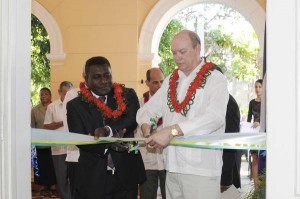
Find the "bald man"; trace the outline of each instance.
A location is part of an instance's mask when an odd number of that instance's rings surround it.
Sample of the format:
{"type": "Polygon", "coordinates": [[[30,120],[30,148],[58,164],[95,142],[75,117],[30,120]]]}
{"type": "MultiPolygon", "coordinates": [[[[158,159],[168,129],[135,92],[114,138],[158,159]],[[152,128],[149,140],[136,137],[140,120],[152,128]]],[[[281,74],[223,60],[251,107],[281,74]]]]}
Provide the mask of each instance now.
{"type": "Polygon", "coordinates": [[[150,118],[154,115],[159,117],[163,117],[163,122],[162,129],[150,136],[146,141],[149,147],[158,148],[164,148],[164,157],[167,174],[166,181],[166,198],[192,198],[215,199],[220,198],[220,182],[222,167],[222,150],[218,149],[211,149],[193,148],[168,145],[174,137],[224,133],[225,129],[225,119],[226,111],[229,95],[227,87],[227,81],[225,77],[217,68],[213,63],[205,63],[200,57],[200,53],[201,45],[199,36],[194,32],[188,30],[184,30],[176,34],[172,40],[171,49],[175,61],[178,68],[169,76],[164,81],[162,86],[156,93],[137,113],[137,121],[142,130],[144,135],[150,132],[151,127],[150,118]]]}
{"type": "MultiPolygon", "coordinates": [[[[163,199],[167,198],[166,197],[165,190],[165,185],[166,173],[164,165],[163,158],[162,149],[156,148],[157,149],[147,147],[144,143],[140,143],[140,149],[145,167],[147,179],[140,187],[140,199],[156,199],[157,195],[158,185],[160,185],[161,194],[163,199]]],[[[163,73],[160,68],[150,68],[146,73],[146,84],[149,90],[143,94],[143,97],[139,101],[141,107],[148,102],[150,98],[154,95],[161,86],[165,78],[163,73]]],[[[161,129],[162,123],[162,119],[160,118],[157,123],[152,133],[161,129]]],[[[143,135],[141,130],[139,127],[137,130],[136,137],[148,137],[148,135],[143,135]]]]}

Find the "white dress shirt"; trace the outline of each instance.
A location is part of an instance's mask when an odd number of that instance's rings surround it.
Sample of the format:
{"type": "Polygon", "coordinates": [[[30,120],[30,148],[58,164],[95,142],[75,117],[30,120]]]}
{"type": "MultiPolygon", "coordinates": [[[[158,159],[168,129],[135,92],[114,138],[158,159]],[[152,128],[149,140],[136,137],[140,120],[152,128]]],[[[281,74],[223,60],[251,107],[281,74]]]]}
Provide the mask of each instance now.
{"type": "MultiPolygon", "coordinates": [[[[67,115],[66,104],[71,100],[78,96],[78,91],[80,91],[80,89],[79,88],[75,88],[70,90],[69,90],[66,95],[63,102],[63,116],[64,130],[65,132],[69,132],[67,120],[67,115]]],[[[79,148],[76,146],[67,146],[67,154],[66,161],[69,162],[78,162],[79,154],[79,148]]]]}
{"type": "MultiPolygon", "coordinates": [[[[50,123],[63,121],[63,102],[60,100],[62,99],[59,99],[52,102],[52,103],[48,105],[45,117],[44,124],[50,124],[50,123]]],[[[59,155],[66,154],[67,152],[67,147],[65,146],[53,146],[52,148],[51,146],[52,155],[59,155]]],[[[64,131],[64,127],[63,126],[55,130],[61,131],[64,131]]]]}
{"type": "MultiPolygon", "coordinates": [[[[163,150],[157,148],[157,149],[146,147],[145,143],[139,143],[139,149],[141,153],[144,164],[146,170],[163,170],[165,169],[163,157],[163,150]]],[[[140,127],[137,127],[137,131],[134,136],[138,138],[143,137],[143,134],[140,127]]],[[[139,99],[140,106],[143,107],[144,105],[144,98],[140,98],[142,99],[139,99]]],[[[158,126],[157,129],[158,132],[162,127],[163,126],[158,126]]],[[[149,100],[151,97],[150,92],[149,94],[149,100]]]]}
{"type": "MultiPolygon", "coordinates": [[[[171,112],[167,104],[168,100],[167,98],[169,85],[169,76],[165,79],[161,88],[156,93],[137,113],[137,121],[140,126],[144,123],[150,124],[150,118],[155,115],[158,117],[163,117],[163,127],[171,126],[178,123],[185,136],[208,134],[215,133],[213,134],[224,133],[225,129],[225,118],[227,105],[229,97],[227,86],[227,81],[223,74],[216,70],[214,70],[208,78],[207,76],[205,87],[197,90],[195,96],[194,102],[191,106],[186,116],[187,117],[175,112],[171,112]]],[[[205,149],[174,146],[169,145],[164,150],[164,157],[166,169],[170,172],[172,172],[205,176],[220,176],[222,167],[222,150],[218,149],[205,149]]],[[[187,77],[183,72],[179,71],[179,78],[177,90],[177,98],[179,102],[182,102],[186,95],[186,93],[190,84],[195,78],[203,63],[200,63],[187,77]]]]}

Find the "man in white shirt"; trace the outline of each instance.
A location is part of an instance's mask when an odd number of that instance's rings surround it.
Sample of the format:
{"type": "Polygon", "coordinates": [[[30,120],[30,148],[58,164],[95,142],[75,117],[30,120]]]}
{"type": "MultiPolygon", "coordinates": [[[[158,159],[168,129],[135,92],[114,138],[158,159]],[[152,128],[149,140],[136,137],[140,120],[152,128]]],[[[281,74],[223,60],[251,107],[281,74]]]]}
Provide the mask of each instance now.
{"type": "MultiPolygon", "coordinates": [[[[72,199],[74,198],[75,192],[75,183],[76,175],[78,164],[78,159],[80,155],[79,153],[79,149],[77,146],[73,145],[71,146],[67,146],[67,153],[66,160],[65,160],[67,163],[67,174],[70,186],[71,196],[72,199]]],[[[80,90],[79,88],[73,88],[68,91],[63,102],[63,118],[64,130],[65,132],[69,132],[67,121],[67,113],[66,106],[69,101],[77,97],[80,90]]],[[[83,75],[84,77],[84,72],[83,75]]]]}
{"type": "MultiPolygon", "coordinates": [[[[51,103],[48,107],[46,113],[44,123],[44,128],[46,129],[53,130],[57,130],[64,131],[63,122],[63,103],[66,93],[73,87],[72,83],[67,81],[63,81],[60,85],[58,92],[59,92],[60,98],[51,103]]],[[[67,180],[67,165],[65,161],[66,157],[67,148],[64,146],[54,146],[52,147],[51,147],[53,163],[55,170],[56,177],[58,185],[61,198],[66,199],[71,199],[70,189],[69,184],[67,180]]]]}
{"type": "MultiPolygon", "coordinates": [[[[159,182],[161,194],[163,199],[167,198],[166,197],[165,190],[165,185],[166,173],[164,165],[163,158],[162,149],[156,148],[157,149],[146,147],[145,143],[140,143],[139,147],[143,160],[146,172],[147,179],[140,187],[140,199],[156,199],[157,197],[158,182],[159,182]]],[[[150,90],[143,94],[143,97],[139,99],[140,106],[143,107],[156,92],[161,86],[164,80],[164,75],[160,68],[150,68],[146,73],[146,84],[150,90]]],[[[153,125],[153,133],[161,129],[162,125],[162,118],[159,118],[156,125],[153,125]]],[[[144,135],[139,127],[137,129],[136,137],[147,137],[150,135],[144,135]]]]}
{"type": "Polygon", "coordinates": [[[224,133],[226,109],[229,96],[226,79],[220,71],[216,70],[216,66],[211,63],[205,63],[201,60],[200,55],[201,44],[199,36],[192,31],[184,30],[174,36],[171,47],[174,59],[178,67],[173,74],[165,79],[163,85],[156,93],[137,113],[137,121],[145,135],[150,131],[150,118],[154,116],[163,117],[163,128],[148,138],[146,142],[150,147],[159,148],[165,147],[164,152],[164,159],[167,172],[166,187],[166,198],[220,198],[220,180],[222,165],[222,150],[218,149],[206,149],[171,146],[169,144],[172,139],[177,136],[186,136],[224,133]]]}

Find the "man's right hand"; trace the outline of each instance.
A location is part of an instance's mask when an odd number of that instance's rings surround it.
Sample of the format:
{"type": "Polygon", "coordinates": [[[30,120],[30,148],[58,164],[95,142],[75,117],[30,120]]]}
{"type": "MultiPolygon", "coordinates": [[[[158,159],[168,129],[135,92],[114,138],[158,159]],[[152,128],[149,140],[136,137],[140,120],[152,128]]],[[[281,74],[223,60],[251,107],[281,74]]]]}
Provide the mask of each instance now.
{"type": "Polygon", "coordinates": [[[107,127],[98,127],[100,128],[96,128],[94,132],[94,139],[96,140],[100,138],[98,137],[106,137],[107,135],[108,133],[109,135],[109,128],[107,127]]]}

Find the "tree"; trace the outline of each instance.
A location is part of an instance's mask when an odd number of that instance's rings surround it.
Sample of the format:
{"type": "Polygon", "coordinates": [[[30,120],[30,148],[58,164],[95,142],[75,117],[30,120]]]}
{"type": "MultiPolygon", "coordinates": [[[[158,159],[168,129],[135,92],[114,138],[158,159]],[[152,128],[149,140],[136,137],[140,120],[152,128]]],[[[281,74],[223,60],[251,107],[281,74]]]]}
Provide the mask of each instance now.
{"type": "Polygon", "coordinates": [[[240,13],[233,9],[220,4],[199,4],[185,9],[176,15],[166,28],[163,34],[159,48],[159,54],[162,59],[160,66],[166,75],[170,74],[176,67],[170,48],[171,40],[175,33],[183,29],[187,29],[204,34],[204,41],[202,41],[202,45],[204,45],[204,51],[207,61],[217,64],[223,71],[230,83],[230,91],[239,102],[240,109],[246,113],[248,112],[248,104],[252,93],[254,79],[255,80],[259,78],[259,74],[260,62],[258,62],[257,57],[259,50],[258,40],[252,26],[246,20],[240,13]],[[242,88],[247,87],[248,95],[238,90],[242,88]]]}
{"type": "Polygon", "coordinates": [[[36,105],[39,101],[39,92],[40,88],[45,87],[50,87],[50,67],[49,60],[47,60],[46,55],[46,54],[50,52],[50,46],[49,37],[47,32],[42,23],[33,15],[31,15],[31,96],[32,106],[36,105]]]}
{"type": "Polygon", "coordinates": [[[197,32],[198,28],[198,19],[204,20],[204,42],[205,55],[208,55],[207,60],[217,64],[226,74],[227,78],[231,80],[235,79],[250,82],[254,79],[258,79],[259,70],[257,59],[257,55],[259,50],[258,46],[253,45],[257,39],[253,30],[243,35],[238,35],[233,31],[229,32],[224,30],[224,24],[231,24],[232,26],[239,23],[246,23],[245,19],[236,11],[223,5],[217,4],[200,4],[193,7],[190,7],[177,14],[171,22],[167,26],[163,34],[159,48],[159,54],[162,59],[160,66],[166,75],[170,74],[176,67],[170,48],[171,40],[176,32],[185,29],[190,29],[197,32]]]}
{"type": "Polygon", "coordinates": [[[252,38],[246,37],[243,38],[235,37],[231,34],[227,34],[223,32],[219,29],[215,29],[209,32],[208,32],[205,38],[205,48],[207,53],[208,51],[208,56],[207,60],[219,65],[226,74],[227,78],[232,80],[233,79],[241,80],[251,82],[253,78],[257,79],[259,72],[258,67],[257,56],[259,48],[255,47],[251,45],[251,40],[257,39],[255,34],[252,38]]]}
{"type": "Polygon", "coordinates": [[[172,39],[175,34],[180,31],[184,29],[186,29],[185,28],[180,21],[174,19],[170,21],[162,35],[159,47],[159,51],[158,53],[161,58],[162,58],[162,62],[159,65],[160,67],[163,71],[165,75],[166,76],[173,72],[173,71],[176,67],[176,64],[173,58],[173,55],[170,48],[172,39]]]}

